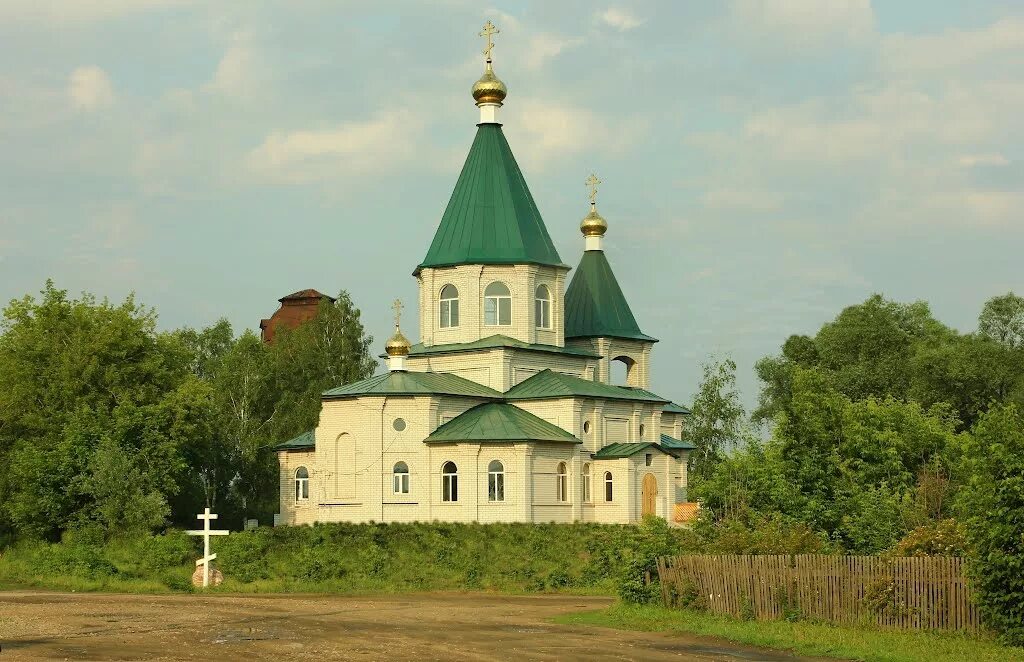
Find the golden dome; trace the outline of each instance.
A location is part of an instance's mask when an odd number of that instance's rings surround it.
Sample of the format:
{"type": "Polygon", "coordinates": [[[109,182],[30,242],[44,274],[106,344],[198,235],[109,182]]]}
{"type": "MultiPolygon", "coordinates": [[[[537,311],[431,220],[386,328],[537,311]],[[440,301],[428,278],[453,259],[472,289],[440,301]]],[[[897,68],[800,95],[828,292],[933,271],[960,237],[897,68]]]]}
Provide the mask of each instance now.
{"type": "Polygon", "coordinates": [[[488,61],[484,73],[478,81],[472,86],[472,96],[478,105],[488,103],[495,103],[500,106],[507,95],[507,90],[506,86],[494,73],[490,61],[488,61]]]}
{"type": "Polygon", "coordinates": [[[406,356],[410,353],[411,343],[402,333],[399,327],[396,324],[395,332],[387,342],[385,348],[387,356],[406,356]]]}
{"type": "Polygon", "coordinates": [[[606,233],[608,226],[607,221],[596,211],[596,205],[592,204],[590,213],[581,221],[580,228],[584,236],[594,236],[601,237],[606,233]]]}

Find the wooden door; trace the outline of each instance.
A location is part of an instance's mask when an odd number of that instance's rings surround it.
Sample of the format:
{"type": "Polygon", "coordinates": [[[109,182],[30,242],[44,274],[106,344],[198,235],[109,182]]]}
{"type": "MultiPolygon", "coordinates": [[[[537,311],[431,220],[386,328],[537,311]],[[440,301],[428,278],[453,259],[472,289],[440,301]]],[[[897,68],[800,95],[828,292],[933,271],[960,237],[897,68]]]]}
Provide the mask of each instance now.
{"type": "Polygon", "coordinates": [[[642,515],[656,515],[657,480],[653,474],[649,473],[644,476],[642,487],[642,515]]]}

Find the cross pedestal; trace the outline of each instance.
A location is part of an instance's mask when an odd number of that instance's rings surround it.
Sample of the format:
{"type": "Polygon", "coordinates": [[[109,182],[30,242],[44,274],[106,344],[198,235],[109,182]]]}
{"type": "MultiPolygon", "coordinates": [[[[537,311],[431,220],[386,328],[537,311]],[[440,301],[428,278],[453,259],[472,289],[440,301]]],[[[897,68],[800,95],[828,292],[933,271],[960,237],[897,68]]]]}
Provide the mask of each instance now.
{"type": "Polygon", "coordinates": [[[210,572],[210,562],[216,558],[216,554],[210,554],[210,536],[217,535],[229,535],[229,530],[211,530],[210,526],[211,520],[217,519],[219,515],[210,513],[210,508],[206,507],[204,513],[197,515],[197,519],[204,521],[204,528],[201,530],[189,530],[185,532],[190,535],[203,536],[204,542],[204,557],[196,561],[196,566],[204,565],[203,582],[204,588],[209,586],[210,572]]]}

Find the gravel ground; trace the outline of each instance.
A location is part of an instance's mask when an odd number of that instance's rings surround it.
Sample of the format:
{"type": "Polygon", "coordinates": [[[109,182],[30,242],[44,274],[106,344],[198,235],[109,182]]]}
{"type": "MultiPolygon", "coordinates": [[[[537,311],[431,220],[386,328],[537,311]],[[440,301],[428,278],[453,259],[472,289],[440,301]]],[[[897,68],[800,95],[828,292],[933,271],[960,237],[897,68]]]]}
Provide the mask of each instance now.
{"type": "Polygon", "coordinates": [[[215,659],[219,662],[230,660],[290,659],[485,660],[514,659],[546,660],[599,659],[636,660],[795,660],[792,656],[686,635],[628,632],[608,629],[554,625],[549,619],[561,613],[606,607],[611,601],[604,598],[547,595],[535,596],[507,596],[484,594],[441,593],[364,597],[325,595],[160,595],[76,594],[27,591],[0,592],[0,662],[19,659],[115,660],[215,659]]]}

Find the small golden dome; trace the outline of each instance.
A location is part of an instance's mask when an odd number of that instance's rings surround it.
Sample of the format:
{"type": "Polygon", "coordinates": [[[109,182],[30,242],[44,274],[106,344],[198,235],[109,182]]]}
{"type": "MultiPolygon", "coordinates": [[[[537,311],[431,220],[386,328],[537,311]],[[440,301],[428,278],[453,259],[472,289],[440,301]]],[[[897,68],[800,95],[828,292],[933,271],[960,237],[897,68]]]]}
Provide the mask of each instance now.
{"type": "Polygon", "coordinates": [[[507,95],[507,90],[506,86],[494,73],[490,62],[488,60],[484,74],[472,87],[472,96],[478,105],[489,103],[495,103],[500,106],[507,95]]]}
{"type": "Polygon", "coordinates": [[[411,343],[402,333],[399,327],[396,324],[395,332],[387,342],[385,347],[385,351],[388,356],[406,356],[410,353],[411,343]]]}
{"type": "Polygon", "coordinates": [[[608,226],[607,221],[596,211],[596,205],[592,204],[590,213],[581,221],[580,228],[584,236],[594,236],[601,237],[606,233],[608,226]]]}

